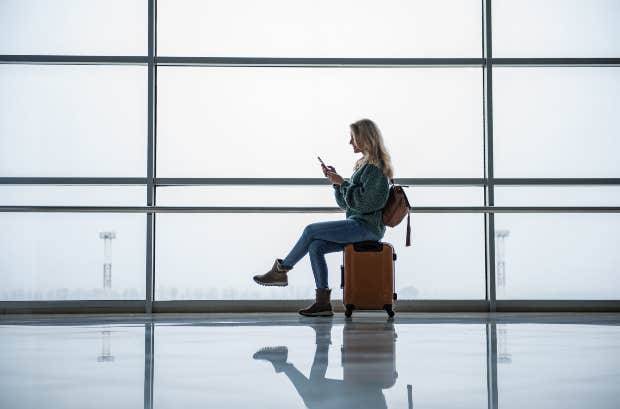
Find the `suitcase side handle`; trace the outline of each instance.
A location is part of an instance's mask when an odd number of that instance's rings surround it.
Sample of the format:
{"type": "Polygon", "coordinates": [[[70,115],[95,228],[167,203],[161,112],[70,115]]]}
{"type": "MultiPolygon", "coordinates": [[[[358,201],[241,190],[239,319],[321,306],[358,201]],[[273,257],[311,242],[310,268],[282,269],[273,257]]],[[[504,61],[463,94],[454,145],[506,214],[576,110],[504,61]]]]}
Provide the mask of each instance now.
{"type": "MultiPolygon", "coordinates": [[[[394,260],[393,267],[393,288],[396,292],[395,275],[395,262],[397,259],[397,255],[394,251],[393,256],[393,262],[394,260]]],[[[396,301],[397,299],[397,294],[398,293],[394,292],[393,295],[393,300],[396,301]]]]}

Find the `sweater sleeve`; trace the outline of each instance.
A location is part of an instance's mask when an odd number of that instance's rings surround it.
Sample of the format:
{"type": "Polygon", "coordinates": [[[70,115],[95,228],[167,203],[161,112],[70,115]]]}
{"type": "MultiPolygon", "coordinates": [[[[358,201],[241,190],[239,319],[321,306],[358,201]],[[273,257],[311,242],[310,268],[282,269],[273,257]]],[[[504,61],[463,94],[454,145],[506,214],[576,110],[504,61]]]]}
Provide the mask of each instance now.
{"type": "Polygon", "coordinates": [[[334,190],[336,201],[339,207],[343,210],[347,210],[346,204],[343,197],[342,193],[340,192],[339,185],[335,184],[331,184],[334,188],[334,190]]]}
{"type": "Polygon", "coordinates": [[[353,183],[346,181],[340,185],[339,190],[343,197],[346,206],[355,211],[361,213],[370,213],[381,209],[384,207],[389,195],[389,184],[381,169],[373,165],[368,165],[360,176],[360,183],[353,183]]]}

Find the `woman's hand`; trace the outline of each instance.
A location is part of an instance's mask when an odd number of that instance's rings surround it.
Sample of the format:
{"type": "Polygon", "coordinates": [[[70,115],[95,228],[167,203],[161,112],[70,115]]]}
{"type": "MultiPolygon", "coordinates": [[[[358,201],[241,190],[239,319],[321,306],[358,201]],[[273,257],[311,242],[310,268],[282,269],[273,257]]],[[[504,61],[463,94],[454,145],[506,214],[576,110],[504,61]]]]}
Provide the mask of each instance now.
{"type": "Polygon", "coordinates": [[[341,176],[337,174],[335,168],[331,166],[326,166],[322,164],[321,163],[322,169],[324,174],[331,183],[339,185],[343,183],[345,181],[344,180],[341,176]]]}

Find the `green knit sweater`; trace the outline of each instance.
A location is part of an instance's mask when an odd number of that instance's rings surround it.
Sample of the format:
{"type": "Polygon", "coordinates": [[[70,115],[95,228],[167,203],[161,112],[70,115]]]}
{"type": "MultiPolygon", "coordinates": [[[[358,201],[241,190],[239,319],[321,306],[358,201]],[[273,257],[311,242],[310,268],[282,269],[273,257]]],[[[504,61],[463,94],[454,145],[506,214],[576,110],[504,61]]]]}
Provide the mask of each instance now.
{"type": "Polygon", "coordinates": [[[389,193],[389,185],[388,178],[385,176],[380,168],[372,164],[365,164],[352,174],[350,181],[345,180],[341,185],[333,184],[335,197],[339,207],[346,211],[346,218],[359,220],[372,231],[376,233],[381,239],[384,236],[386,229],[382,219],[382,211],[387,201],[389,193]]]}

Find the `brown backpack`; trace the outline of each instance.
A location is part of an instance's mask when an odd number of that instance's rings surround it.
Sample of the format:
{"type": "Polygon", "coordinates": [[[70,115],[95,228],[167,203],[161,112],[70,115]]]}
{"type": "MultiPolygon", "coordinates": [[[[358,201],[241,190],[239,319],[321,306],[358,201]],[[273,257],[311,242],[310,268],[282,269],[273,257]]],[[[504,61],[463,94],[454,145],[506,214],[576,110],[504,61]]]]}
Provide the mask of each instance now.
{"type": "Polygon", "coordinates": [[[383,209],[383,224],[390,227],[396,227],[404,218],[406,214],[407,218],[406,246],[411,246],[411,241],[410,236],[411,232],[410,223],[410,211],[411,207],[404,191],[403,187],[410,187],[406,185],[395,185],[392,178],[388,199],[384,208],[383,209]]]}

